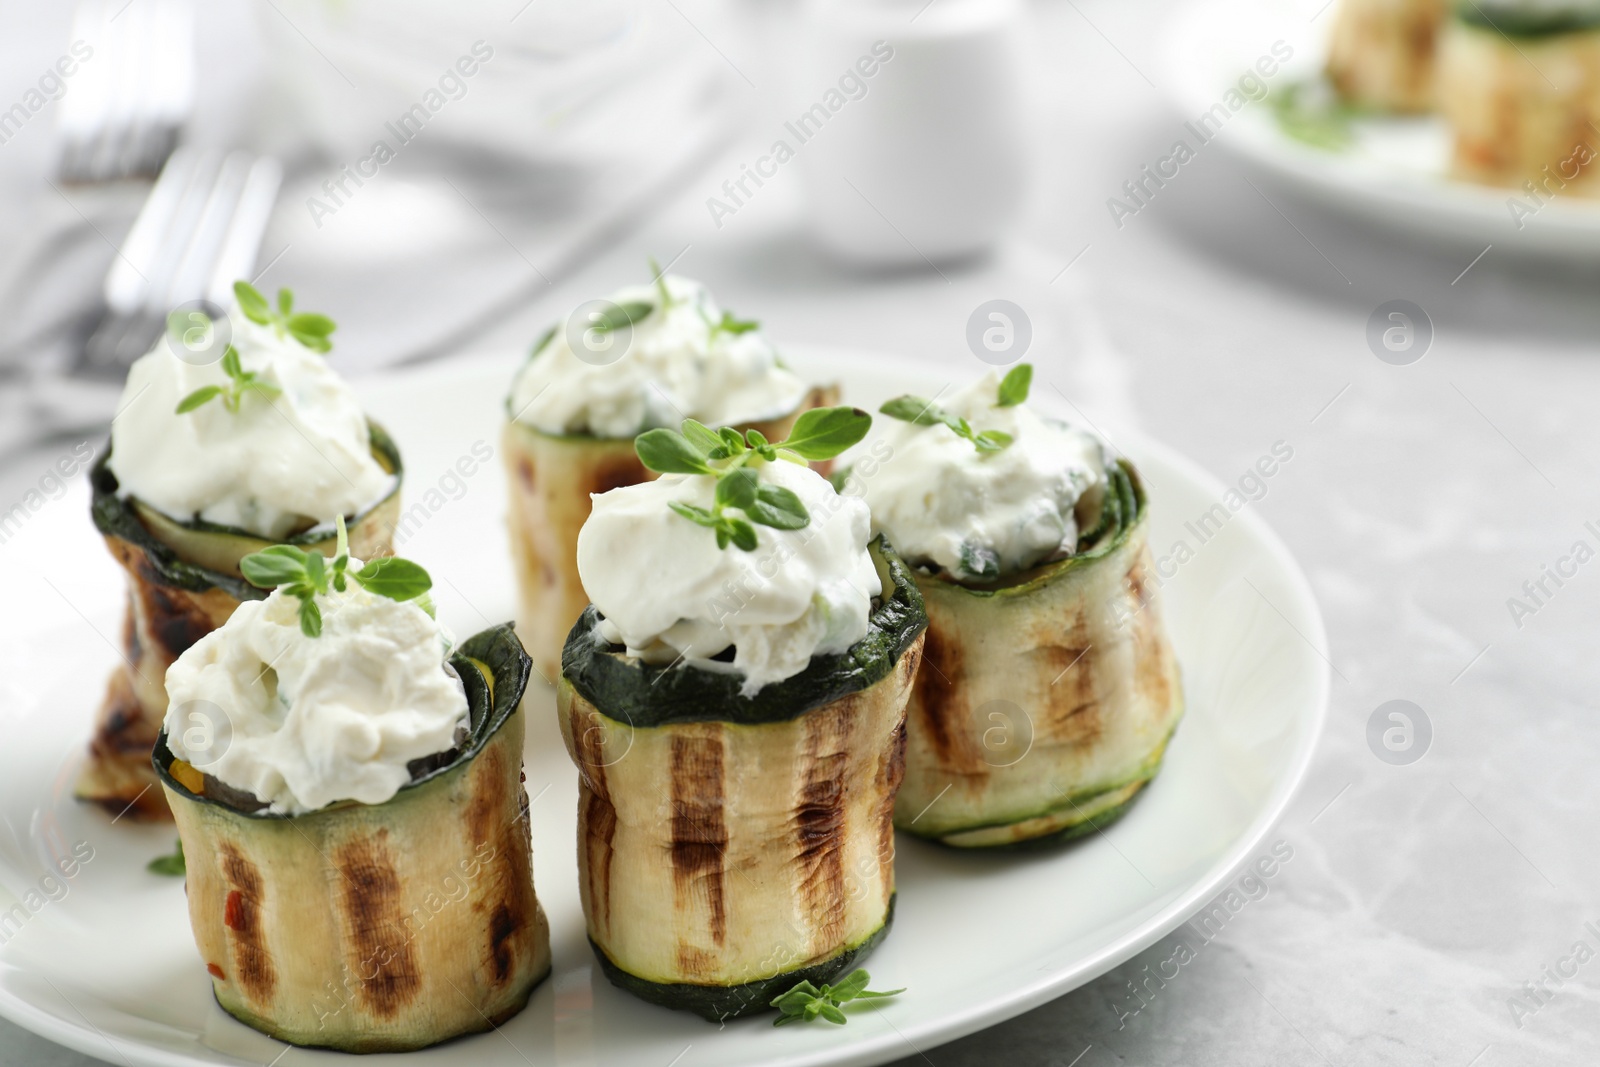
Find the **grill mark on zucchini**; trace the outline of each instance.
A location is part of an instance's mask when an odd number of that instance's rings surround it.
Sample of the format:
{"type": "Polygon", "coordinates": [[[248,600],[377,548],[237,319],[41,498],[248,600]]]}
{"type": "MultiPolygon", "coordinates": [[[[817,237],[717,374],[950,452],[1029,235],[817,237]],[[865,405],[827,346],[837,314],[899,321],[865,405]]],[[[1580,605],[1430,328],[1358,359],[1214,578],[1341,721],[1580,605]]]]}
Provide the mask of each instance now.
{"type": "Polygon", "coordinates": [[[929,669],[915,671],[914,682],[918,699],[912,706],[920,708],[926,733],[942,761],[950,762],[955,760],[963,738],[961,725],[967,717],[966,702],[957,683],[963,674],[961,649],[958,644],[941,640],[938,627],[930,626],[927,631],[922,651],[922,663],[929,669]]]}
{"type": "MultiPolygon", "coordinates": [[[[898,728],[889,753],[880,765],[879,782],[882,798],[873,813],[879,829],[877,848],[878,872],[886,893],[892,894],[894,885],[893,863],[895,854],[893,816],[896,795],[906,772],[907,723],[903,720],[898,728]]],[[[915,673],[916,663],[911,661],[911,671],[915,673]]]]}
{"type": "Polygon", "coordinates": [[[596,468],[593,474],[590,491],[597,494],[632,485],[653,479],[656,475],[645,468],[633,450],[610,456],[596,468]]]}
{"type": "Polygon", "coordinates": [[[185,596],[172,593],[156,583],[145,583],[140,589],[150,623],[151,631],[169,656],[175,659],[213,629],[213,622],[185,596]]]}
{"type": "Polygon", "coordinates": [[[857,699],[853,694],[825,712],[813,714],[807,718],[799,796],[793,817],[798,846],[797,863],[801,873],[800,892],[813,925],[813,941],[823,953],[842,938],[846,905],[842,848],[845,840],[845,780],[857,699]]]}
{"type": "Polygon", "coordinates": [[[506,903],[502,902],[497,904],[491,916],[489,928],[490,944],[490,954],[493,965],[496,985],[504,984],[511,974],[513,963],[510,940],[522,925],[513,915],[506,903]]]}
{"type": "Polygon", "coordinates": [[[276,970],[261,926],[262,882],[256,865],[240,853],[231,842],[221,847],[221,866],[224,876],[231,887],[224,909],[225,925],[230,931],[228,938],[232,950],[235,978],[245,993],[258,1002],[271,1000],[276,986],[276,970]]]}
{"type": "Polygon", "coordinates": [[[357,952],[352,968],[359,982],[359,995],[368,1008],[381,1017],[392,1017],[421,990],[421,979],[416,972],[415,955],[410,941],[404,936],[400,881],[388,851],[386,829],[380,829],[375,836],[351,841],[338,850],[337,868],[342,878],[341,904],[349,927],[350,942],[357,952]]]}
{"type": "MultiPolygon", "coordinates": [[[[674,736],[670,755],[672,798],[670,857],[673,870],[675,906],[680,911],[694,911],[703,899],[707,914],[707,928],[714,943],[720,947],[725,941],[727,929],[724,859],[729,836],[724,817],[723,744],[719,737],[674,736]]],[[[703,973],[711,960],[701,951],[680,941],[678,952],[681,966],[690,974],[703,973]]]]}
{"type": "Polygon", "coordinates": [[[609,935],[611,906],[611,867],[617,816],[609,795],[602,751],[603,727],[595,717],[586,715],[582,730],[575,730],[575,742],[580,753],[579,771],[586,793],[582,801],[582,839],[589,852],[588,886],[591,903],[599,923],[609,935]]]}

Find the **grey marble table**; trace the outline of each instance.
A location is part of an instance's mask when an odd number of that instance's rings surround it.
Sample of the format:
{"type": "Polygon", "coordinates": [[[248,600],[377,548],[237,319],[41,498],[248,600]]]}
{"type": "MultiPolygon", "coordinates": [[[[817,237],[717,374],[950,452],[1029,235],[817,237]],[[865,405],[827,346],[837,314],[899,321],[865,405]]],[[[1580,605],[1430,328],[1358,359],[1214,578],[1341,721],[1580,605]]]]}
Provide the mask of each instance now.
{"type": "MultiPolygon", "coordinates": [[[[720,231],[710,225],[703,201],[760,139],[735,145],[644,226],[486,331],[476,346],[521,345],[552,315],[635,274],[645,253],[684,254],[677,269],[709,281],[729,306],[758,313],[775,337],[902,353],[959,371],[977,369],[962,337],[970,310],[994,296],[1021,304],[1035,325],[1033,358],[1081,407],[1132,421],[1229,481],[1278,438],[1292,443],[1296,457],[1256,505],[1305,566],[1327,619],[1334,672],[1329,723],[1305,787],[1273,834],[1293,856],[1173,980],[1148,980],[1174,949],[1172,936],[1097,981],[1022,1016],[939,1048],[908,1049],[898,1067],[1023,1063],[1056,1067],[1373,1064],[1479,1067],[1594,1063],[1600,1056],[1600,962],[1576,963],[1575,946],[1600,947],[1600,858],[1593,844],[1599,824],[1600,564],[1585,564],[1533,601],[1525,593],[1581,541],[1600,548],[1585,522],[1600,519],[1596,271],[1516,261],[1495,248],[1462,274],[1481,247],[1425,245],[1321,210],[1243,168],[1222,148],[1202,154],[1146,209],[1117,228],[1104,205],[1125,179],[1166,150],[1179,123],[1139,72],[1155,63],[1150,33],[1163,4],[1083,0],[1037,8],[1048,63],[1038,178],[1015,237],[986,261],[876,276],[843,273],[810,249],[794,182],[776,182],[720,231]],[[1406,367],[1379,361],[1364,340],[1373,310],[1396,298],[1419,304],[1435,327],[1427,355],[1406,367]],[[1369,718],[1389,700],[1413,701],[1432,726],[1424,756],[1403,766],[1380,759],[1368,742],[1369,718]]],[[[0,1063],[74,1067],[91,1061],[0,1021],[0,1063]]],[[[0,473],[0,504],[19,496],[43,458],[33,456],[0,473]]]]}

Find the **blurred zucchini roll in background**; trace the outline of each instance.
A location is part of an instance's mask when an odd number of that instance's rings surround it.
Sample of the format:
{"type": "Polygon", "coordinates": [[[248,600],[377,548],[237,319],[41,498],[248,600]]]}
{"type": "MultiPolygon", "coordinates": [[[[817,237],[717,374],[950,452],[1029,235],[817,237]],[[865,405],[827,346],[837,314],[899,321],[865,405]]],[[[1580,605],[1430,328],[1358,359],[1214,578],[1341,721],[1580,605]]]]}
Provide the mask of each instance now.
{"type": "Polygon", "coordinates": [[[1339,94],[1348,104],[1380,111],[1399,112],[1424,112],[1434,105],[1436,37],[1448,13],[1448,0],[1339,0],[1328,48],[1327,76],[1339,94]]]}
{"type": "Polygon", "coordinates": [[[1594,163],[1600,140],[1600,3],[1593,0],[1468,0],[1457,7],[1442,36],[1438,64],[1439,107],[1453,134],[1453,170],[1458,177],[1485,184],[1518,187],[1531,182],[1541,197],[1559,192],[1585,196],[1600,195],[1600,183],[1594,163]]]}

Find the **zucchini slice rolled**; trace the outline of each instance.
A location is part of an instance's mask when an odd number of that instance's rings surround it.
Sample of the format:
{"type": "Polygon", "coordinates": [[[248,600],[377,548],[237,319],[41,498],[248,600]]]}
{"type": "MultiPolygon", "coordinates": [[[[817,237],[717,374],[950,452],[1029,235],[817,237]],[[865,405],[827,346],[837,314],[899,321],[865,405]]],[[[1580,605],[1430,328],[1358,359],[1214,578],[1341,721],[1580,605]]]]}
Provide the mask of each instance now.
{"type": "Polygon", "coordinates": [[[908,747],[906,776],[896,804],[896,824],[905,831],[958,847],[985,847],[1078,836],[1115,819],[1158,770],[1166,744],[1184,708],[1178,667],[1155,600],[1143,486],[1132,465],[1122,460],[1109,470],[1100,534],[1094,545],[1077,555],[1035,567],[994,586],[977,588],[915,570],[930,621],[922,670],[918,673],[907,713],[908,747]]]}
{"type": "MultiPolygon", "coordinates": [[[[552,682],[560,675],[562,649],[568,633],[589,602],[575,565],[578,533],[591,512],[590,495],[650,480],[657,476],[642,465],[634,450],[633,438],[604,438],[581,435],[551,435],[515,421],[508,421],[503,434],[502,451],[510,485],[508,519],[513,564],[520,595],[518,632],[543,677],[552,682]]],[[[837,386],[814,387],[795,411],[784,417],[737,427],[758,430],[770,440],[783,440],[801,411],[836,403],[837,386]]],[[[826,476],[828,464],[816,464],[816,469],[826,476]]]]}
{"type": "Polygon", "coordinates": [[[867,635],[843,653],[815,656],[807,669],[744,698],[736,673],[644,664],[596,637],[597,610],[588,607],[566,641],[558,706],[564,739],[579,773],[579,881],[589,937],[603,970],[614,983],[648,1001],[697,1013],[712,1021],[768,1010],[770,1000],[804,978],[820,984],[852,969],[885,933],[891,919],[894,889],[892,809],[904,768],[904,708],[920,658],[926,617],[909,569],[880,538],[871,549],[883,586],[867,635]]]}
{"type": "Polygon", "coordinates": [[[508,623],[480,633],[461,645],[451,661],[467,692],[472,727],[460,749],[412,763],[413,780],[383,804],[344,801],[303,815],[277,815],[173,756],[162,734],[152,759],[176,821],[187,865],[187,898],[195,938],[219,1004],[237,1019],[285,1043],[354,1052],[404,1051],[491,1028],[520,1011],[551,966],[547,920],[533,890],[527,796],[521,781],[524,718],[520,707],[531,664],[508,623]]]}
{"type": "Polygon", "coordinates": [[[1436,38],[1447,15],[1447,0],[1340,0],[1330,39],[1326,69],[1329,80],[1348,103],[1383,111],[1410,113],[1427,111],[1433,106],[1436,38]]]}
{"type": "Polygon", "coordinates": [[[1600,196],[1600,179],[1595,162],[1600,135],[1600,3],[1578,3],[1530,8],[1485,2],[1462,8],[1444,31],[1439,55],[1439,105],[1453,136],[1452,167],[1457,177],[1485,184],[1516,187],[1532,182],[1540,200],[1555,194],[1600,196]]]}
{"type": "MultiPolygon", "coordinates": [[[[167,818],[167,809],[151,768],[150,755],[167,709],[165,671],[181,653],[227,620],[241,601],[262,599],[269,593],[246,582],[239,571],[240,559],[273,543],[245,530],[199,521],[179,521],[120,493],[117,479],[109,467],[110,445],[91,471],[92,517],[114,559],[127,572],[128,597],[123,630],[124,662],[113,670],[90,744],[88,759],[74,788],[77,797],[130,817],[167,818]]],[[[379,425],[369,422],[372,455],[396,480],[387,496],[350,520],[350,549],[364,559],[389,554],[400,498],[401,458],[393,442],[379,425]]],[[[285,542],[333,556],[335,541],[333,530],[318,528],[285,542]]]]}

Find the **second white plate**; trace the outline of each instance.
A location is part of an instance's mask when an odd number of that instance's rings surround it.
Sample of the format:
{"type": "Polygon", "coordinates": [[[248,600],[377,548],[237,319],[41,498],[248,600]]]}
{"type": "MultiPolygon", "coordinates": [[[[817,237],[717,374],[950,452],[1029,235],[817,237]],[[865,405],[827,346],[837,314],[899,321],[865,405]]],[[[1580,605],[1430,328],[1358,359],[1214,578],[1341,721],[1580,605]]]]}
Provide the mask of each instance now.
{"type": "MultiPolygon", "coordinates": [[[[1416,232],[1464,244],[1495,245],[1537,255],[1574,259],[1600,258],[1600,202],[1573,198],[1550,200],[1534,214],[1514,213],[1510,201],[1530,202],[1516,190],[1477,185],[1448,177],[1450,134],[1437,117],[1365,119],[1356,123],[1356,142],[1339,153],[1311,147],[1284,134],[1266,103],[1250,103],[1235,111],[1228,110],[1226,96],[1264,57],[1273,58],[1274,43],[1293,51],[1290,60],[1264,81],[1271,90],[1320,74],[1326,57],[1326,39],[1340,0],[1191,0],[1176,10],[1162,33],[1160,54],[1168,95],[1179,114],[1193,124],[1210,112],[1214,117],[1203,133],[1329,205],[1398,230],[1416,232]]],[[[1191,149],[1200,142],[1190,135],[1191,149]]]]}

